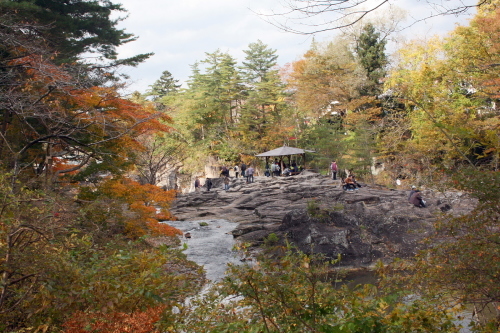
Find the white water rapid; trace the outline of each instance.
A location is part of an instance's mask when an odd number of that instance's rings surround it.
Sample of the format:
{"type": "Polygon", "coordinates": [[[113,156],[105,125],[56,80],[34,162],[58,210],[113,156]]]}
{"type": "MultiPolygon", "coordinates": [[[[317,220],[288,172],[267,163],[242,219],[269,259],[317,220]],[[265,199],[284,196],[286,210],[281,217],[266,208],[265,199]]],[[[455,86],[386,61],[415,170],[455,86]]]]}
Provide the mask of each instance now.
{"type": "Polygon", "coordinates": [[[235,242],[233,237],[230,233],[238,224],[222,219],[211,219],[207,220],[187,221],[171,221],[165,222],[182,231],[184,234],[189,233],[191,238],[181,237],[182,245],[186,244],[187,248],[184,252],[188,259],[205,268],[206,273],[206,277],[213,282],[218,281],[223,278],[228,263],[241,263],[241,258],[233,248],[235,242]]]}

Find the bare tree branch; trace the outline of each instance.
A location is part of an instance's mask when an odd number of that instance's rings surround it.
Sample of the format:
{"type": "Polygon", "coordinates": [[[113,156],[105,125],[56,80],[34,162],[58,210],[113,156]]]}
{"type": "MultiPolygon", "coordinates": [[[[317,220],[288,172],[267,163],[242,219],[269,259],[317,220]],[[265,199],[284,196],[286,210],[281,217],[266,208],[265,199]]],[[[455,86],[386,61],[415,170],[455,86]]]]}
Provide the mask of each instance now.
{"type": "MultiPolygon", "coordinates": [[[[396,1],[384,0],[286,0],[282,2],[283,11],[272,11],[270,14],[255,12],[260,16],[268,23],[284,31],[304,35],[311,35],[323,32],[337,30],[351,26],[361,21],[369,14],[379,10],[384,6],[393,4],[396,1]]],[[[427,0],[423,2],[429,12],[420,18],[413,18],[413,22],[405,29],[419,22],[440,16],[455,15],[455,16],[467,14],[473,10],[488,3],[488,0],[465,0],[457,1],[435,0],[436,1],[427,0]]]]}

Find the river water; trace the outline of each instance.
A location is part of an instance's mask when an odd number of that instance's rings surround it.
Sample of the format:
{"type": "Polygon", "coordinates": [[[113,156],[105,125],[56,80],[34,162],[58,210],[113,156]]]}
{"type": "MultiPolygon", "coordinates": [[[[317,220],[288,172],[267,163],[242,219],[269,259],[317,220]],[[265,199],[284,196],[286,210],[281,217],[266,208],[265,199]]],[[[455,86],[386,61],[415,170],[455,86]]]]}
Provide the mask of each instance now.
{"type": "Polygon", "coordinates": [[[221,280],[224,276],[228,263],[236,264],[241,262],[241,258],[233,248],[235,242],[231,233],[238,224],[222,219],[211,219],[207,220],[187,221],[167,221],[168,224],[182,231],[184,234],[189,233],[191,238],[181,237],[182,246],[188,246],[184,252],[190,260],[205,268],[207,280],[208,279],[214,282],[221,280]]]}
{"type": "MultiPolygon", "coordinates": [[[[181,237],[182,245],[188,247],[184,251],[188,259],[205,268],[206,273],[206,278],[214,283],[220,280],[224,277],[228,263],[237,264],[241,264],[241,257],[237,251],[233,249],[235,241],[231,233],[238,224],[222,219],[207,219],[209,220],[185,221],[171,221],[165,222],[170,225],[181,230],[184,234],[189,233],[191,238],[181,237]]],[[[470,312],[466,311],[461,319],[457,318],[456,322],[462,324],[463,327],[459,333],[470,333],[471,331],[467,326],[470,319],[470,312]]],[[[351,283],[357,284],[361,283],[374,283],[375,279],[372,273],[368,273],[364,276],[352,278],[351,283]],[[366,282],[363,278],[369,278],[366,282]]]]}

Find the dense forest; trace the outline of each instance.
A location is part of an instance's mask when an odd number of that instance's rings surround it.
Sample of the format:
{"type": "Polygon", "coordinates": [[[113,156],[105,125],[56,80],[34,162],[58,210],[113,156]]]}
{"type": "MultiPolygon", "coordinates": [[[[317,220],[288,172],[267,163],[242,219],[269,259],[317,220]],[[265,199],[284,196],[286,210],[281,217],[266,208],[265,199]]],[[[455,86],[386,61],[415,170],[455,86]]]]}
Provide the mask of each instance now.
{"type": "Polygon", "coordinates": [[[126,10],[110,1],[64,0],[0,0],[0,332],[459,332],[455,318],[465,307],[496,312],[496,316],[479,316],[470,329],[479,332],[498,332],[500,325],[500,65],[500,2],[480,0],[477,13],[468,26],[459,26],[445,37],[410,41],[393,54],[386,54],[387,35],[384,23],[360,21],[327,43],[314,42],[299,60],[280,68],[276,50],[258,40],[248,46],[241,64],[231,55],[215,49],[192,66],[191,78],[184,87],[165,69],[147,91],[121,96],[127,79],[120,70],[146,61],[152,54],[142,54],[120,60],[116,48],[137,37],[118,28],[110,14],[126,10]],[[178,191],[157,186],[168,171],[191,177],[202,175],[207,164],[225,165],[243,162],[263,166],[254,155],[286,144],[315,151],[307,166],[324,173],[332,159],[370,182],[393,186],[395,179],[436,189],[447,188],[468,193],[479,200],[476,208],[465,217],[442,216],[436,226],[435,245],[412,260],[379,267],[382,284],[357,288],[333,288],[330,262],[303,254],[293,248],[272,249],[273,256],[262,257],[257,267],[231,267],[224,282],[186,304],[183,300],[198,293],[203,283],[203,272],[177,248],[180,231],[158,221],[175,219],[168,210],[178,191]],[[244,296],[232,302],[226,299],[231,295],[244,296]],[[376,164],[382,172],[372,172],[376,164]]]}

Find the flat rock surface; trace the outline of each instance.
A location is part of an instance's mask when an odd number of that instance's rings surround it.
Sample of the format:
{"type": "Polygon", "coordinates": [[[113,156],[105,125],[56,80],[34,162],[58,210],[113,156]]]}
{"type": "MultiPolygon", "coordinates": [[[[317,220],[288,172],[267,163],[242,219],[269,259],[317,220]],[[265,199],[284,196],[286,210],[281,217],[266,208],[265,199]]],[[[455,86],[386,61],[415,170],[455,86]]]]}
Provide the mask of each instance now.
{"type": "Polygon", "coordinates": [[[223,191],[222,179],[214,179],[214,186],[209,193],[203,187],[201,192],[184,194],[178,197],[172,206],[171,211],[180,221],[191,221],[211,219],[223,219],[234,222],[233,236],[242,241],[259,244],[271,233],[277,234],[282,242],[287,238],[304,251],[320,252],[332,258],[341,253],[343,265],[360,266],[370,266],[377,260],[389,261],[397,257],[407,257],[415,254],[422,245],[420,241],[433,230],[433,224],[439,215],[445,213],[459,215],[470,211],[476,203],[460,192],[445,192],[421,191],[428,207],[419,209],[408,202],[408,190],[392,190],[379,186],[364,185],[356,191],[343,191],[340,181],[305,170],[301,175],[286,177],[256,177],[255,182],[248,185],[243,178],[231,179],[229,191],[223,191]]]}

